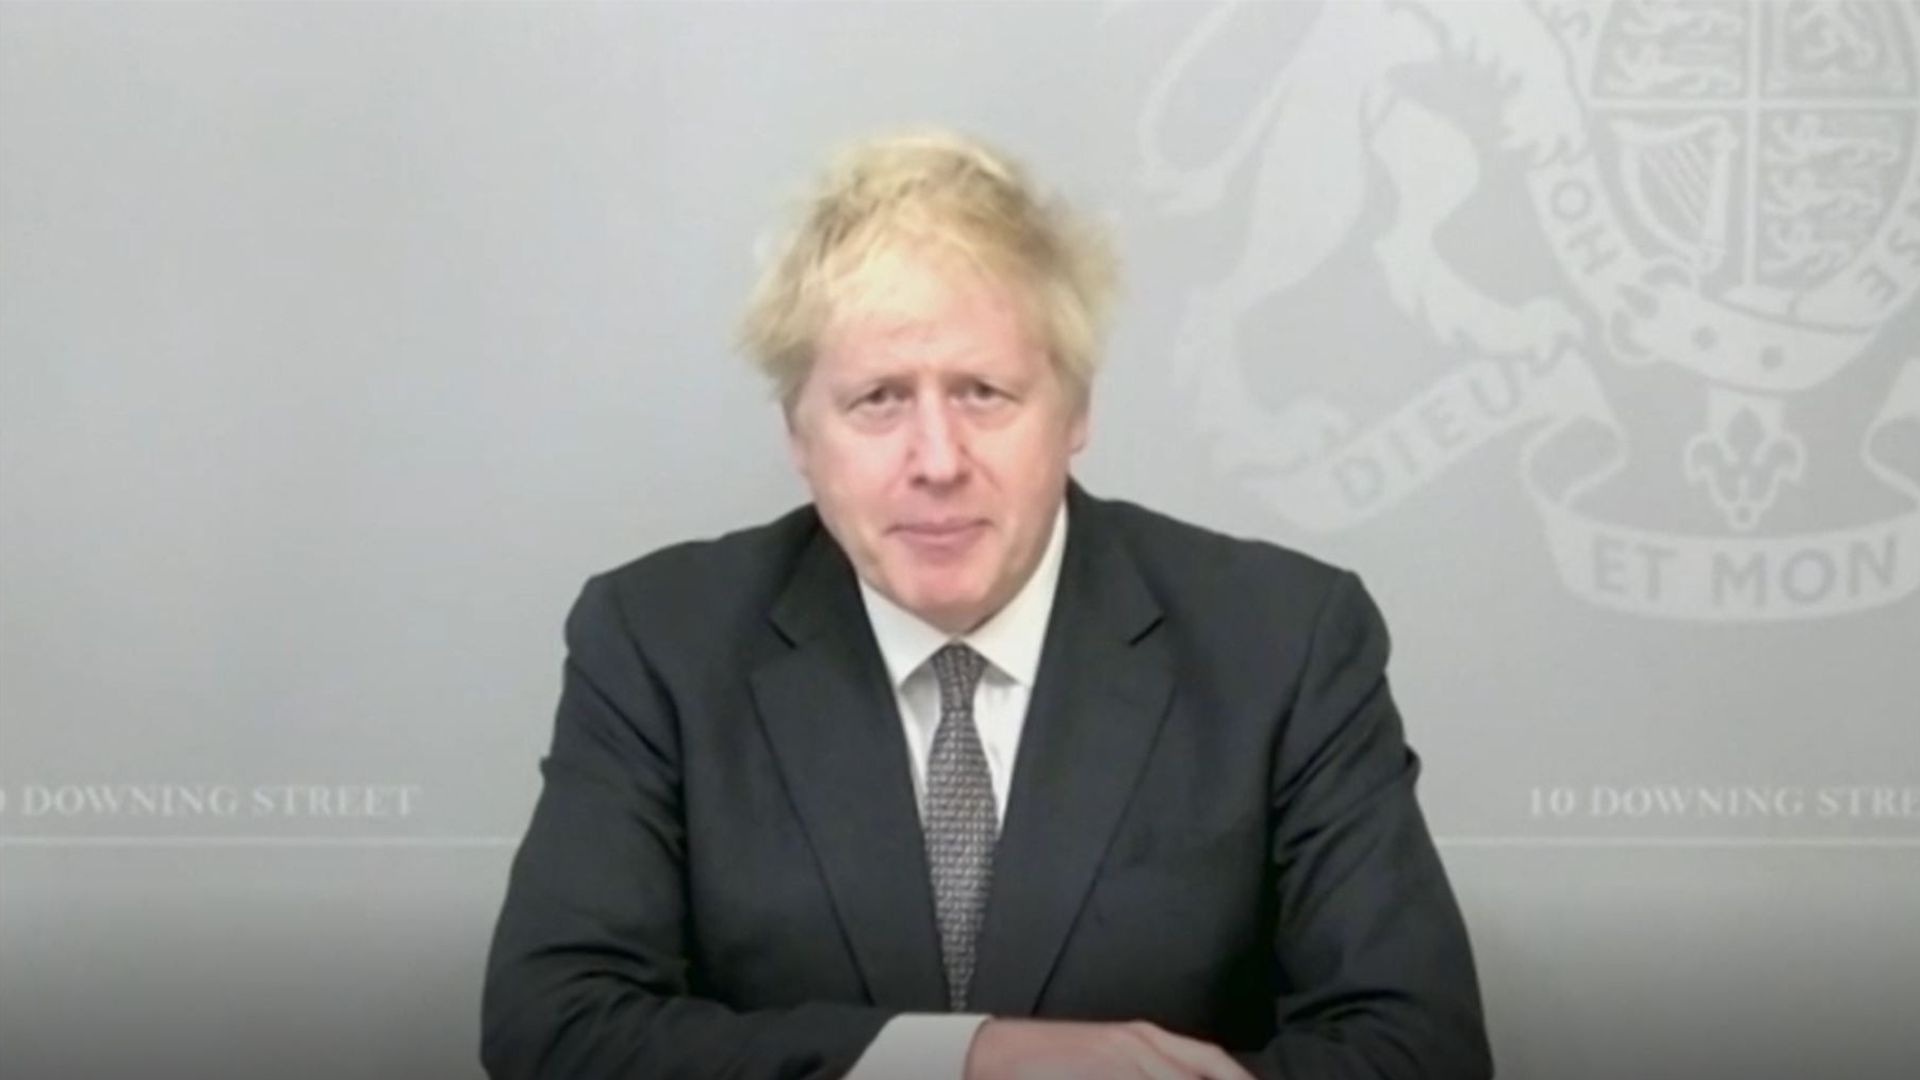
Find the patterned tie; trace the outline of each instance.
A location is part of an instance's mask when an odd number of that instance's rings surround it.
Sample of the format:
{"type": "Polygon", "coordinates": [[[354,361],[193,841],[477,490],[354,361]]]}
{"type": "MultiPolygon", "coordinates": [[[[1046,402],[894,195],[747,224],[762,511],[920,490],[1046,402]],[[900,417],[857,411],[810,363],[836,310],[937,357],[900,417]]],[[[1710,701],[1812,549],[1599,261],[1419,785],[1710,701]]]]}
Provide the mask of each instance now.
{"type": "Polygon", "coordinates": [[[975,963],[975,947],[991,883],[993,854],[997,836],[997,818],[990,774],[973,718],[973,696],[986,660],[966,645],[955,643],[942,648],[931,660],[940,690],[941,717],[933,738],[928,769],[923,824],[950,1004],[954,1010],[964,1010],[975,963]]]}

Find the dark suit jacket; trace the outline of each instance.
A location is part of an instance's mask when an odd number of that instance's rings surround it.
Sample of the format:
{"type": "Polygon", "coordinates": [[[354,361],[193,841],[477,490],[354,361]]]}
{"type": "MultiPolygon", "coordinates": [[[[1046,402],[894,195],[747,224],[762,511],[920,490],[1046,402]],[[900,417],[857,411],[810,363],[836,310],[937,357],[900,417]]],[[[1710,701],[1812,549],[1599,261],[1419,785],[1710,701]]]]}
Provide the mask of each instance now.
{"type": "MultiPolygon", "coordinates": [[[[1288,1078],[1488,1076],[1490,1068],[1473,965],[1463,924],[1414,796],[1417,768],[1384,680],[1388,633],[1356,577],[1271,545],[1225,538],[1124,503],[1095,500],[1074,487],[1062,574],[1013,776],[969,1006],[992,1015],[1149,1021],[1228,1047],[1257,1075],[1288,1078]]],[[[849,563],[809,507],[762,527],[661,551],[588,581],[566,624],[569,653],[544,788],[513,867],[486,974],[481,1057],[493,1077],[835,1077],[851,1067],[890,1015],[946,1008],[937,933],[903,732],[849,563]]]]}

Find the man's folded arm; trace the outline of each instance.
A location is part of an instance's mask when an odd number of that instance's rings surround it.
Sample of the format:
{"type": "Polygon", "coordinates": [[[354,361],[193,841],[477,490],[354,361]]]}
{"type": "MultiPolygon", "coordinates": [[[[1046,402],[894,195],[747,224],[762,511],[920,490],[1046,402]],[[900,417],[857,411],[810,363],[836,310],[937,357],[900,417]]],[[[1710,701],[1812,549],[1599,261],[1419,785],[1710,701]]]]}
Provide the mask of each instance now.
{"type": "Polygon", "coordinates": [[[1278,918],[1274,938],[1278,1033],[1259,1053],[1240,1056],[1241,1063],[1257,1076],[1338,1080],[1355,1077],[1472,1080],[1492,1075],[1476,975],[1464,924],[1414,795],[1420,760],[1408,747],[1385,677],[1390,639],[1378,611],[1355,576],[1343,573],[1321,608],[1299,690],[1276,748],[1272,791],[1275,828],[1270,851],[1277,877],[1278,918]]]}
{"type": "Polygon", "coordinates": [[[842,1077],[891,1015],[871,1006],[821,1003],[743,1012],[690,993],[683,864],[687,841],[680,803],[679,739],[671,703],[629,634],[607,579],[589,580],[567,621],[568,656],[551,751],[542,764],[544,786],[516,859],[490,953],[482,1009],[482,1062],[491,1077],[808,1078],[842,1077]]]}

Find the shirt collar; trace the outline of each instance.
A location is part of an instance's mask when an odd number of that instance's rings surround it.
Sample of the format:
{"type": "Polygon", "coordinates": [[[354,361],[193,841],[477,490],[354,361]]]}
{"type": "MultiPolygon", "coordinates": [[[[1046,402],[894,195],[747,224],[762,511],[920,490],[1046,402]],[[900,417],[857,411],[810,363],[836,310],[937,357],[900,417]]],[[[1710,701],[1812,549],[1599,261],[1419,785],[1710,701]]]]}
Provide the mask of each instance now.
{"type": "Polygon", "coordinates": [[[963,641],[983,656],[996,671],[1030,688],[1036,676],[1062,566],[1067,526],[1066,506],[1063,499],[1052,524],[1049,539],[1033,572],[1011,600],[973,632],[954,638],[901,607],[860,579],[859,586],[868,617],[893,687],[897,689],[949,641],[963,641]]]}

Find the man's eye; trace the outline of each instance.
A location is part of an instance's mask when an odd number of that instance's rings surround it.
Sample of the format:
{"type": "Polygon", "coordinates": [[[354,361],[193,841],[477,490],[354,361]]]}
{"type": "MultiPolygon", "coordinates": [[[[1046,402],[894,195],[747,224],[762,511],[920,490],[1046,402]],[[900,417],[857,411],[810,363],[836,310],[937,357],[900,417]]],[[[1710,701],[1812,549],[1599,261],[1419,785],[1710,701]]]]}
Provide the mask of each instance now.
{"type": "Polygon", "coordinates": [[[855,406],[866,409],[883,408],[897,404],[904,400],[904,394],[898,387],[880,386],[869,390],[854,400],[855,406]]]}
{"type": "Polygon", "coordinates": [[[996,401],[1004,396],[998,388],[984,382],[971,382],[964,385],[961,390],[961,397],[970,403],[986,403],[996,401]]]}

